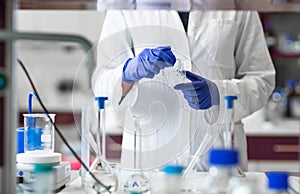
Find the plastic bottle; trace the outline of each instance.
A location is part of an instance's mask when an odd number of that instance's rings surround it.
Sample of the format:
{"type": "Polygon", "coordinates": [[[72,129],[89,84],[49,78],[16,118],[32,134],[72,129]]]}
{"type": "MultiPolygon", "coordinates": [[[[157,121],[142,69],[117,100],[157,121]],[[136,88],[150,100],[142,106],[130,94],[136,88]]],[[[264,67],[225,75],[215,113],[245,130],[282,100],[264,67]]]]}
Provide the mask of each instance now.
{"type": "Polygon", "coordinates": [[[34,168],[34,173],[33,192],[35,194],[53,194],[55,193],[54,182],[54,173],[53,166],[45,164],[36,164],[34,168]]]}
{"type": "Polygon", "coordinates": [[[288,173],[284,172],[268,172],[267,175],[269,181],[268,182],[268,194],[288,194],[288,173]]]}
{"type": "Polygon", "coordinates": [[[171,165],[164,167],[164,169],[163,170],[165,174],[164,192],[166,194],[176,194],[180,193],[181,185],[181,176],[183,171],[183,167],[181,166],[176,166],[171,165]]]}
{"type": "Polygon", "coordinates": [[[229,182],[231,178],[235,175],[238,163],[238,151],[233,149],[214,149],[210,151],[209,158],[209,173],[208,177],[204,180],[200,190],[204,193],[207,194],[224,194],[228,192],[229,190],[229,182]]]}

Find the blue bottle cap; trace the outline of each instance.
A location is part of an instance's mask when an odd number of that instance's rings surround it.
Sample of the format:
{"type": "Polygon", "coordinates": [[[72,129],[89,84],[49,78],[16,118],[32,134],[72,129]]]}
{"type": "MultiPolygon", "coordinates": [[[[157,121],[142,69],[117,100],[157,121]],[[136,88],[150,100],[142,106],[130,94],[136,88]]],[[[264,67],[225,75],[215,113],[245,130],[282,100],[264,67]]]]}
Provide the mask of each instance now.
{"type": "Polygon", "coordinates": [[[104,106],[105,100],[108,100],[108,97],[95,97],[95,100],[98,101],[98,107],[99,111],[100,109],[104,109],[104,106]]]}
{"type": "Polygon", "coordinates": [[[237,165],[238,163],[238,151],[234,149],[212,149],[209,154],[209,164],[213,166],[216,165],[224,166],[228,166],[237,165]]]}
{"type": "Polygon", "coordinates": [[[290,87],[291,88],[295,88],[296,84],[297,84],[296,80],[292,79],[288,79],[286,82],[286,86],[290,87]]]}
{"type": "Polygon", "coordinates": [[[237,100],[237,96],[224,96],[223,98],[225,99],[227,103],[226,104],[226,108],[228,109],[232,109],[233,108],[233,104],[234,100],[237,100]]]}
{"type": "Polygon", "coordinates": [[[165,166],[163,169],[163,171],[167,174],[179,174],[177,175],[181,174],[184,168],[181,166],[171,165],[167,165],[169,166],[165,166]]]}
{"type": "Polygon", "coordinates": [[[284,172],[267,172],[267,176],[269,180],[268,185],[268,186],[270,189],[279,190],[287,190],[288,188],[288,173],[284,172]]]}

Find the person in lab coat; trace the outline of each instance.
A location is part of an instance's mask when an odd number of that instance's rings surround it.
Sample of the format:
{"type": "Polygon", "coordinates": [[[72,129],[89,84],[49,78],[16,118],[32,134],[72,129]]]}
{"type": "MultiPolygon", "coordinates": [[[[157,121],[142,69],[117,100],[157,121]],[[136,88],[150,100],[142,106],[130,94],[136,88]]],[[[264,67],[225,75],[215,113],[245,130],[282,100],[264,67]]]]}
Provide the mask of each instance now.
{"type": "MultiPolygon", "coordinates": [[[[185,113],[188,126],[180,128],[178,137],[174,137],[177,141],[171,141],[170,146],[162,150],[159,155],[143,153],[143,164],[146,164],[145,168],[151,168],[151,164],[156,167],[164,162],[172,150],[178,151],[176,145],[188,137],[192,143],[186,148],[190,155],[194,154],[203,141],[206,132],[212,132],[219,131],[209,138],[211,144],[205,148],[207,150],[212,147],[224,146],[224,118],[225,104],[223,96],[228,95],[235,95],[239,98],[235,103],[234,112],[234,144],[240,153],[240,164],[243,170],[247,171],[247,155],[246,138],[241,120],[264,106],[275,85],[275,71],[265,43],[264,35],[258,14],[253,11],[191,11],[187,14],[180,14],[176,11],[163,10],[149,11],[109,10],[106,15],[98,45],[98,66],[93,76],[92,81],[94,92],[97,96],[104,95],[113,96],[114,88],[118,87],[122,92],[122,96],[128,95],[135,84],[158,77],[160,71],[174,65],[176,58],[186,62],[184,68],[187,72],[187,77],[192,83],[178,83],[174,88],[176,92],[180,92],[190,106],[189,113],[185,113]],[[190,134],[189,128],[195,129],[195,133],[190,134]],[[152,63],[156,66],[149,72],[152,63]],[[165,158],[158,162],[158,158],[165,158]],[[155,58],[154,62],[151,57],[155,58]]],[[[132,134],[124,132],[122,150],[122,165],[131,167],[133,155],[125,151],[134,149],[132,134]]],[[[206,154],[200,160],[200,170],[208,170],[206,154]]],[[[151,139],[149,145],[145,143],[142,147],[152,147],[151,139]]],[[[166,96],[161,98],[172,100],[166,96]]],[[[185,149],[181,155],[187,154],[185,149]]]]}

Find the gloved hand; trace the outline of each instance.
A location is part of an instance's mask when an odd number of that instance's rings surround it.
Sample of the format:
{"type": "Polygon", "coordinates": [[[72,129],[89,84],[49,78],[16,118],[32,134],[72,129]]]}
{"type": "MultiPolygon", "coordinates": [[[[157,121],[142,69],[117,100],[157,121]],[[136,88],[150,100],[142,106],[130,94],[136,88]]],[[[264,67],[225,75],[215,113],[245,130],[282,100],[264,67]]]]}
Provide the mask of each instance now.
{"type": "Polygon", "coordinates": [[[176,59],[169,46],[162,46],[152,49],[144,49],[137,57],[128,59],[125,64],[123,68],[122,80],[130,84],[142,78],[153,78],[155,74],[159,74],[160,70],[166,67],[170,67],[174,65],[176,61],[176,59]]]}
{"type": "Polygon", "coordinates": [[[174,87],[174,89],[182,91],[186,100],[188,101],[190,107],[194,108],[195,109],[202,109],[200,110],[208,109],[212,106],[215,105],[219,105],[219,92],[217,87],[215,83],[211,81],[188,71],[186,71],[186,77],[192,82],[188,83],[184,83],[178,84],[174,87]]]}

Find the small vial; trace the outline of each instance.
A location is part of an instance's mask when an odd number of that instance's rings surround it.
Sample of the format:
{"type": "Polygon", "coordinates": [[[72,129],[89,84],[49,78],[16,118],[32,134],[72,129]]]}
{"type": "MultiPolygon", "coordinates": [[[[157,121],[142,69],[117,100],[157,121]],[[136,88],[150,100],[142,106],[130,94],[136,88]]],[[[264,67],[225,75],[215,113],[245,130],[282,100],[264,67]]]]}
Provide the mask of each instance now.
{"type": "Polygon", "coordinates": [[[164,193],[169,194],[176,194],[180,193],[181,187],[181,178],[183,170],[183,167],[181,166],[176,166],[168,165],[170,166],[166,166],[163,170],[165,173],[165,180],[164,193]]]}

